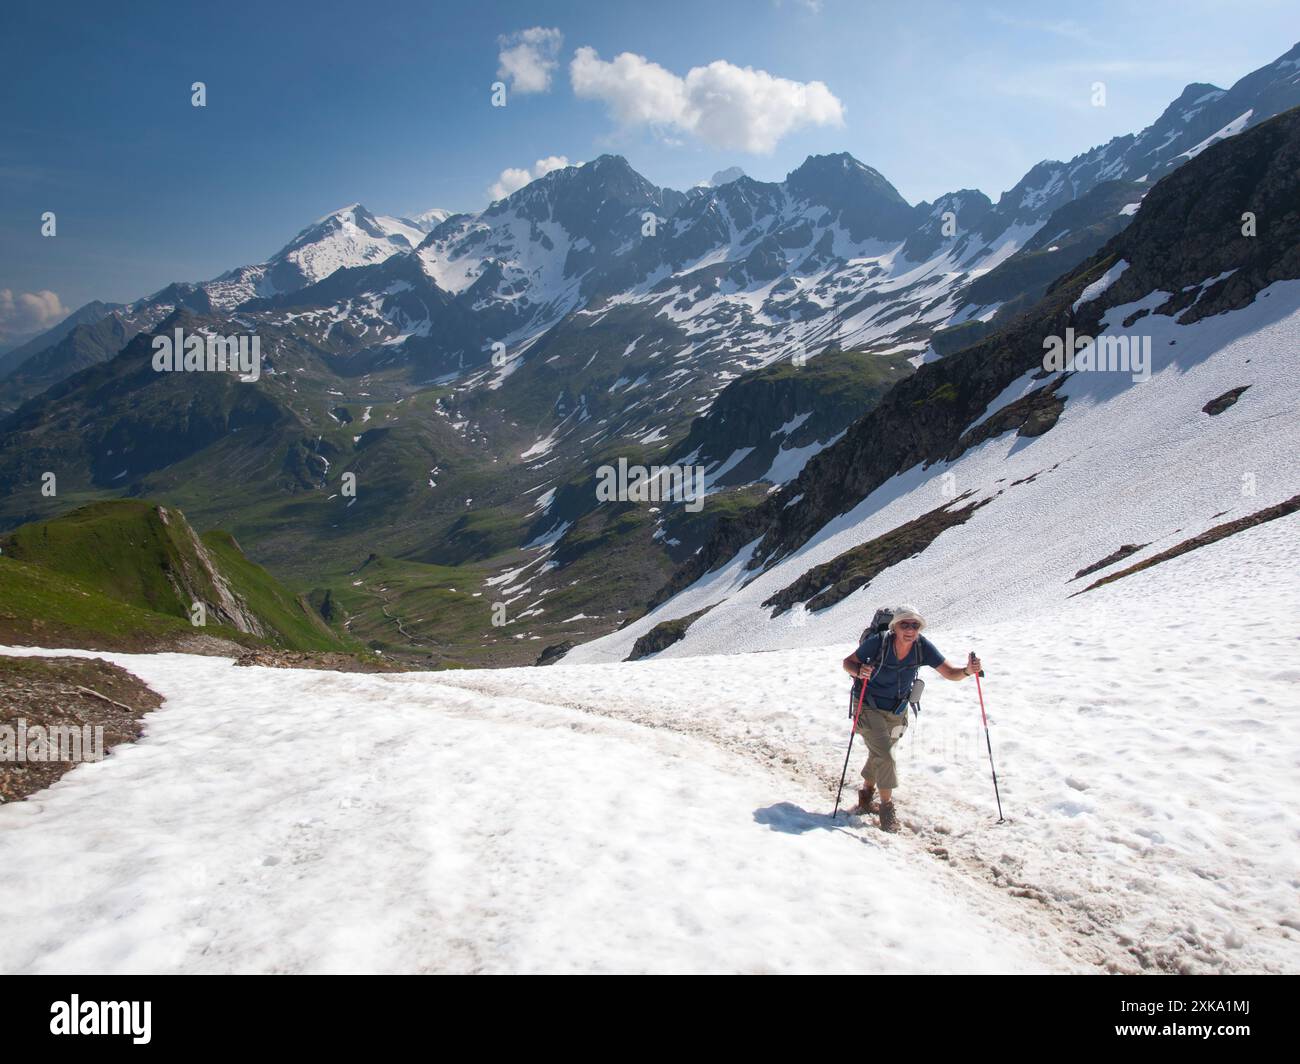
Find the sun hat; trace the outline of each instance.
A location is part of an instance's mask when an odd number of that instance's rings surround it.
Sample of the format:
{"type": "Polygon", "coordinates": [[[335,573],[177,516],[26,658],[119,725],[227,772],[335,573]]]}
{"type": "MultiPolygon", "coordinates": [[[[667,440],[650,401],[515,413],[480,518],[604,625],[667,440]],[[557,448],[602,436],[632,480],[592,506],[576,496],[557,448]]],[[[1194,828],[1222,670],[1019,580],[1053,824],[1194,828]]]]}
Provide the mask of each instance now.
{"type": "Polygon", "coordinates": [[[919,623],[918,631],[923,630],[926,624],[925,620],[921,614],[913,607],[905,605],[895,607],[893,616],[890,622],[889,628],[892,632],[898,623],[903,620],[913,620],[919,623]]]}

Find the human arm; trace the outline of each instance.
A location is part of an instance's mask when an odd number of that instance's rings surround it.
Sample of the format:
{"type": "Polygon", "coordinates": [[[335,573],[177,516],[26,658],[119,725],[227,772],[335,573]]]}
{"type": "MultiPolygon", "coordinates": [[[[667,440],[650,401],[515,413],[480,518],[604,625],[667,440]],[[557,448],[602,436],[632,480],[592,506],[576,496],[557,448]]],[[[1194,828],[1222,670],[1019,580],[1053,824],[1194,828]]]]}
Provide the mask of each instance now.
{"type": "Polygon", "coordinates": [[[843,669],[850,675],[856,678],[869,679],[873,671],[873,667],[869,665],[863,665],[855,652],[844,659],[842,663],[843,669]]]}
{"type": "Polygon", "coordinates": [[[963,665],[956,665],[946,660],[933,667],[944,677],[950,680],[959,681],[982,671],[982,665],[979,658],[975,656],[974,652],[971,652],[967,662],[963,665]]]}

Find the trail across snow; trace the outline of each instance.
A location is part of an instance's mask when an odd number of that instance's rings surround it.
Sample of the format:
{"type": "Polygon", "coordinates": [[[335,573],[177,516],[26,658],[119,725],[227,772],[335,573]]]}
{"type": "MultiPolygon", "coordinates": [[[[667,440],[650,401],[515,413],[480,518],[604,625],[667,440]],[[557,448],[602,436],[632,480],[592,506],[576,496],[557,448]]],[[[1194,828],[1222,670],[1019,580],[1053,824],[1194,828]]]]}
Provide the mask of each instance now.
{"type": "Polygon", "coordinates": [[[110,655],[166,696],[140,741],[73,771],[29,800],[0,807],[0,909],[8,930],[0,941],[0,972],[528,972],[1047,971],[1077,967],[1044,923],[1012,933],[1013,905],[991,919],[977,890],[959,877],[935,875],[932,859],[901,840],[829,820],[824,790],[690,734],[596,715],[532,698],[462,689],[442,674],[366,675],[234,667],[224,658],[110,655]]]}

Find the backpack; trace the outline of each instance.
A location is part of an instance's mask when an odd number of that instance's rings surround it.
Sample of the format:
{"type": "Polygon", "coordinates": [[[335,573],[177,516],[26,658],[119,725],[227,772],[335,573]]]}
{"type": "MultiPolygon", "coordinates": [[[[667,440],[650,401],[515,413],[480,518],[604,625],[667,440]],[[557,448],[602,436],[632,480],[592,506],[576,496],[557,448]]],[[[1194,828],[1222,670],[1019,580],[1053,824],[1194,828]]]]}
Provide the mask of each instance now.
{"type": "Polygon", "coordinates": [[[888,608],[880,608],[875,611],[871,622],[863,631],[859,641],[859,646],[872,635],[885,633],[893,619],[895,610],[888,608]]]}
{"type": "MultiPolygon", "coordinates": [[[[869,638],[875,635],[881,635],[881,651],[875,666],[876,671],[882,668],[886,657],[889,635],[888,628],[894,617],[894,609],[881,607],[876,610],[870,623],[863,631],[858,643],[859,647],[869,638]]],[[[906,713],[906,704],[910,704],[916,716],[920,711],[920,698],[926,683],[918,677],[914,680],[903,709],[906,713]]],[[[851,687],[849,715],[851,719],[855,717],[858,707],[859,685],[862,681],[855,678],[851,687]]]]}

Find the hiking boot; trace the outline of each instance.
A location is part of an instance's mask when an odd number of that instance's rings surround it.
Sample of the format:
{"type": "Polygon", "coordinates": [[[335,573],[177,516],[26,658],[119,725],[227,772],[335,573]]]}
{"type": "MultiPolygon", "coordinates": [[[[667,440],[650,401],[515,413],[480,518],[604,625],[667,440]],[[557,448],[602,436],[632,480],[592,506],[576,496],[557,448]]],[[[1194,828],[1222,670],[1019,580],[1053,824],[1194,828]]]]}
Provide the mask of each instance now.
{"type": "Polygon", "coordinates": [[[898,821],[896,816],[893,802],[891,801],[882,801],[879,806],[879,818],[880,828],[886,832],[895,833],[899,830],[898,821]]]}
{"type": "Polygon", "coordinates": [[[858,792],[858,803],[856,807],[850,811],[850,815],[864,815],[877,810],[873,803],[875,788],[871,784],[862,788],[858,792]]]}

